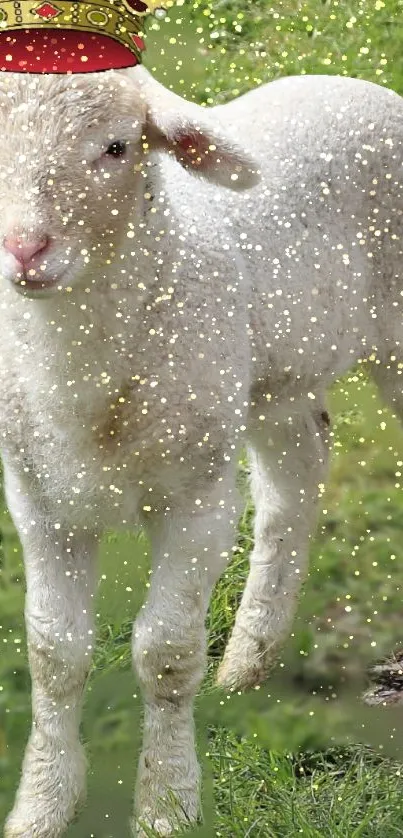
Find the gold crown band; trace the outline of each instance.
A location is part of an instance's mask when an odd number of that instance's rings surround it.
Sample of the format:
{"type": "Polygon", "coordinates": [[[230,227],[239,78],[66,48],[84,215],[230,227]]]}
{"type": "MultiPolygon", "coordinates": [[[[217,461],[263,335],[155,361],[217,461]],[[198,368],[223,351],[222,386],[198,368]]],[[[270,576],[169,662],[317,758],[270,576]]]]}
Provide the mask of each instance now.
{"type": "Polygon", "coordinates": [[[70,2],[70,0],[44,0],[38,3],[33,0],[6,0],[0,3],[0,33],[24,29],[56,30],[65,29],[89,32],[107,35],[125,46],[141,61],[141,50],[135,40],[142,28],[142,21],[147,12],[136,12],[123,0],[92,0],[92,2],[70,2]]]}

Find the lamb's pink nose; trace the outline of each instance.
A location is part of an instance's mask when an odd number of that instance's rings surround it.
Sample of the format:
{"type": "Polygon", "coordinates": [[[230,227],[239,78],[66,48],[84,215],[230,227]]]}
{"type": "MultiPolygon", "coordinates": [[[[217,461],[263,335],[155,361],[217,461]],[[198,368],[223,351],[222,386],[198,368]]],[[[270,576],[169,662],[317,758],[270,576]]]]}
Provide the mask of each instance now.
{"type": "Polygon", "coordinates": [[[48,236],[27,241],[19,237],[12,236],[10,235],[5,237],[3,244],[5,249],[13,254],[18,261],[23,264],[27,264],[35,256],[46,249],[49,243],[49,239],[48,236]]]}

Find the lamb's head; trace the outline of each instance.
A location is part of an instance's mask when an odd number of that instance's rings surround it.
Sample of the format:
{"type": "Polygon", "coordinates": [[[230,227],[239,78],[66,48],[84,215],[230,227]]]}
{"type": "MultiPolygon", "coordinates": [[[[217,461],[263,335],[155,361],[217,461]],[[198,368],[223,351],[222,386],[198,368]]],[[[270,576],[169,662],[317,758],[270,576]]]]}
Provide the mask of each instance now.
{"type": "Polygon", "coordinates": [[[184,167],[225,187],[241,189],[253,186],[258,180],[255,163],[241,150],[217,133],[203,109],[178,97],[159,84],[140,66],[129,70],[67,76],[0,73],[0,129],[2,140],[0,151],[0,283],[9,282],[14,289],[27,296],[38,297],[70,291],[72,287],[95,282],[105,271],[140,221],[146,171],[150,152],[157,150],[173,154],[184,167]]]}

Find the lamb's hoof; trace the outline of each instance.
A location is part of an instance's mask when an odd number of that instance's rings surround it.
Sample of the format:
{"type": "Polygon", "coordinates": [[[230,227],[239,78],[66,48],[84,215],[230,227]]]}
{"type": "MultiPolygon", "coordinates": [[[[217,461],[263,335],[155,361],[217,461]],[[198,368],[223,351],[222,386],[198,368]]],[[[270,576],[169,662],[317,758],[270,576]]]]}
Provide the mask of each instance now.
{"type": "Polygon", "coordinates": [[[171,836],[182,832],[195,826],[200,821],[192,821],[186,820],[173,822],[165,817],[156,817],[146,813],[135,823],[132,829],[133,838],[149,838],[151,834],[157,836],[171,836]]]}
{"type": "MultiPolygon", "coordinates": [[[[159,818],[155,820],[147,817],[142,819],[141,824],[146,825],[153,835],[155,834],[159,836],[170,836],[174,833],[174,829],[166,818],[159,818]]],[[[137,823],[133,833],[136,838],[149,838],[150,832],[148,831],[144,831],[143,826],[137,823]]]]}
{"type": "Polygon", "coordinates": [[[68,824],[53,823],[49,822],[42,823],[38,820],[33,820],[29,822],[12,817],[6,821],[4,832],[4,838],[60,838],[67,828],[68,824]]]}
{"type": "Polygon", "coordinates": [[[267,678],[276,661],[278,653],[278,647],[273,645],[268,648],[266,641],[258,640],[246,636],[240,642],[240,638],[231,638],[224,653],[224,657],[218,669],[216,682],[219,686],[232,691],[242,691],[250,689],[263,683],[267,678]]]}
{"type": "Polygon", "coordinates": [[[19,800],[17,805],[7,818],[4,829],[4,838],[61,838],[72,823],[77,819],[85,805],[86,799],[86,792],[85,787],[72,806],[62,810],[57,808],[54,802],[48,800],[41,808],[39,799],[23,798],[19,800]]]}

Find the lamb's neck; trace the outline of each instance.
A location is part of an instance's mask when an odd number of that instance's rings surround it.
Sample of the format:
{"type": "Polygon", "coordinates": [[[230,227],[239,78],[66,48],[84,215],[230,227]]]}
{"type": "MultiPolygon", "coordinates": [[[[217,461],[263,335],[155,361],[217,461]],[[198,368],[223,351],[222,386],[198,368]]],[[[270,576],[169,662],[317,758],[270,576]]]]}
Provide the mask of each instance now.
{"type": "Polygon", "coordinates": [[[7,353],[14,368],[16,363],[23,378],[45,378],[60,385],[69,381],[103,383],[110,376],[116,386],[120,385],[130,372],[146,372],[149,353],[149,332],[162,315],[161,309],[168,307],[174,294],[174,285],[162,292],[156,264],[157,258],[150,249],[142,253],[136,245],[136,256],[123,260],[129,267],[121,282],[116,264],[111,266],[100,282],[92,276],[69,294],[55,295],[47,299],[31,300],[18,296],[12,287],[3,296],[3,315],[7,320],[7,336],[2,338],[9,344],[7,353]]]}

